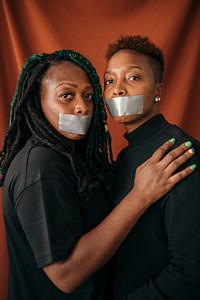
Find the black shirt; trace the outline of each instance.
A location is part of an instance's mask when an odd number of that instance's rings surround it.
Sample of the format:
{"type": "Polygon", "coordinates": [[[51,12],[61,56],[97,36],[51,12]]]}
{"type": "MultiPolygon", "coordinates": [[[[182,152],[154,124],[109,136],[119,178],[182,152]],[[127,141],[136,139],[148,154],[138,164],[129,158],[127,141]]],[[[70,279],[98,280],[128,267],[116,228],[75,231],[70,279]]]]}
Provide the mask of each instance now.
{"type": "Polygon", "coordinates": [[[113,190],[113,197],[116,206],[129,191],[133,184],[133,178],[137,167],[152,155],[156,149],[166,141],[172,138],[176,138],[176,142],[172,149],[184,142],[190,140],[196,151],[195,155],[180,168],[181,169],[187,165],[196,164],[197,168],[193,173],[180,182],[165,196],[149,208],[140,219],[117,252],[114,262],[115,266],[115,270],[113,275],[115,278],[115,298],[118,300],[145,300],[149,299],[166,300],[200,300],[200,143],[176,126],[168,123],[162,115],[157,115],[130,133],[125,135],[129,145],[119,154],[118,161],[118,168],[113,190]]]}
{"type": "Polygon", "coordinates": [[[95,190],[92,194],[89,200],[79,196],[77,189],[77,183],[76,178],[69,162],[55,151],[37,144],[33,139],[30,139],[25,146],[16,156],[10,166],[5,179],[3,195],[3,210],[5,223],[9,261],[9,283],[8,300],[58,300],[65,299],[82,300],[102,300],[107,279],[108,268],[108,264],[106,265],[78,288],[76,291],[69,295],[56,288],[43,271],[43,267],[57,260],[65,259],[69,254],[79,237],[93,228],[97,225],[106,217],[110,210],[110,206],[105,197],[104,193],[99,190],[95,190]]]}

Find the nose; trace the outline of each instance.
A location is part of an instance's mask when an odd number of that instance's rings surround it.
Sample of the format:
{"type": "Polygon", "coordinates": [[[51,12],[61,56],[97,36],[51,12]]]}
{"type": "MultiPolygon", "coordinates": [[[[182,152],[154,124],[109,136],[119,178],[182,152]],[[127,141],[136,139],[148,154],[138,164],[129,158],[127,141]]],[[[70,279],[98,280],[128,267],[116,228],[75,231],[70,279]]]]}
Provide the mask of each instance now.
{"type": "Polygon", "coordinates": [[[89,113],[89,103],[88,103],[85,101],[84,100],[82,97],[79,97],[76,102],[75,104],[74,111],[75,115],[88,115],[89,113]]]}
{"type": "Polygon", "coordinates": [[[126,95],[126,91],[124,86],[122,84],[119,83],[115,84],[115,85],[113,89],[113,97],[117,97],[124,96],[126,95]]]}

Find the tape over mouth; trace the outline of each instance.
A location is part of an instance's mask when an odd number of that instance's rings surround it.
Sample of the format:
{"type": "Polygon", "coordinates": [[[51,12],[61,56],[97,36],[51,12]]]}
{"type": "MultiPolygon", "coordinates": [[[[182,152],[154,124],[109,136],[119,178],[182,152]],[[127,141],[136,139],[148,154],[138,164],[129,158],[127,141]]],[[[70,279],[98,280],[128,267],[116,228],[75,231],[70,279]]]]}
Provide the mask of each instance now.
{"type": "Polygon", "coordinates": [[[136,96],[127,96],[114,98],[106,99],[105,102],[111,116],[116,117],[126,116],[136,114],[142,114],[143,112],[144,95],[138,95],[136,96]]]}
{"type": "Polygon", "coordinates": [[[59,130],[76,134],[80,134],[84,135],[86,134],[88,130],[92,119],[92,115],[86,116],[85,115],[79,116],[74,115],[66,114],[59,113],[59,130]]]}

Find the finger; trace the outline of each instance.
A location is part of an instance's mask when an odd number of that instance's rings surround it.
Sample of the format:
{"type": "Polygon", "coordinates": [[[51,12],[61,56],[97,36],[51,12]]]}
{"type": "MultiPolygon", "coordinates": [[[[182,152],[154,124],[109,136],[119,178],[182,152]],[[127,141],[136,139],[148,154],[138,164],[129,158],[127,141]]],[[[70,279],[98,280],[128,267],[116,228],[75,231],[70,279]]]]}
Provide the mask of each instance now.
{"type": "MultiPolygon", "coordinates": [[[[180,146],[172,150],[167,154],[165,156],[162,160],[161,162],[163,166],[167,166],[166,167],[174,161],[176,166],[177,161],[175,161],[176,159],[177,158],[181,155],[186,152],[187,154],[188,148],[192,146],[192,143],[189,141],[186,142],[182,143],[180,146]]],[[[189,151],[188,153],[190,153],[189,151]]]]}
{"type": "Polygon", "coordinates": [[[154,160],[156,161],[160,161],[164,156],[169,149],[174,145],[175,141],[175,139],[173,138],[171,139],[166,142],[155,151],[151,157],[151,160],[154,161],[154,160]]]}
{"type": "Polygon", "coordinates": [[[194,155],[195,151],[195,149],[193,148],[191,148],[185,152],[176,159],[173,160],[168,166],[165,171],[166,172],[170,175],[171,174],[172,174],[184,163],[194,155]]]}
{"type": "Polygon", "coordinates": [[[173,186],[186,177],[190,174],[196,169],[196,165],[194,164],[192,165],[191,165],[183,170],[171,176],[169,182],[168,181],[169,187],[170,189],[174,187],[173,186]]]}

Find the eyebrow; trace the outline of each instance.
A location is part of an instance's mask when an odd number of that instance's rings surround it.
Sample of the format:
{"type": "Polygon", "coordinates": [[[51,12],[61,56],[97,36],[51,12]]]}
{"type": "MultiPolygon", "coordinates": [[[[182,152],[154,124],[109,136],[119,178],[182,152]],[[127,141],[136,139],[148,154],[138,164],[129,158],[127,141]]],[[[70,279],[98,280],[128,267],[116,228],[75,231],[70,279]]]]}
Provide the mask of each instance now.
{"type": "MultiPolygon", "coordinates": [[[[77,88],[78,86],[79,85],[69,82],[63,82],[59,84],[54,88],[58,89],[57,88],[62,85],[66,85],[70,86],[74,88],[77,88]]],[[[93,89],[93,86],[91,85],[87,85],[89,86],[85,86],[85,89],[91,89],[89,88],[93,89]]]]}
{"type": "MultiPolygon", "coordinates": [[[[128,69],[126,70],[134,69],[138,69],[143,70],[143,68],[139,66],[135,65],[137,66],[132,66],[124,67],[122,67],[128,69]]],[[[109,70],[104,73],[104,75],[109,74],[110,74],[114,71],[113,70],[121,69],[119,68],[114,68],[116,69],[109,70]]]]}

